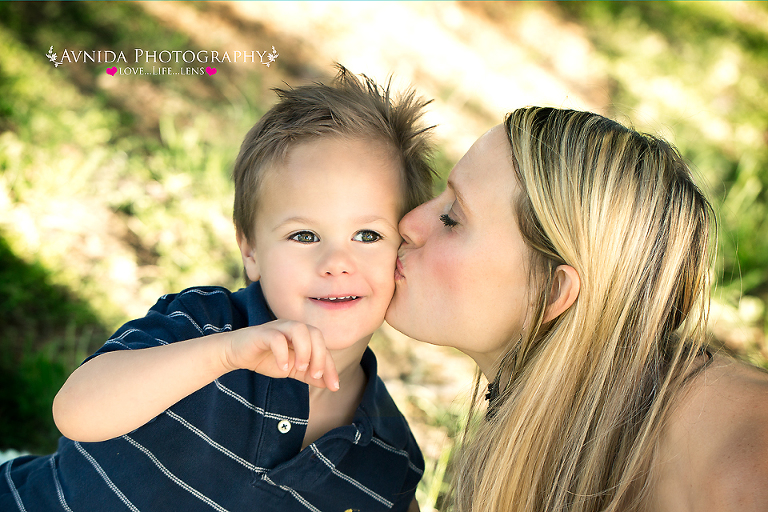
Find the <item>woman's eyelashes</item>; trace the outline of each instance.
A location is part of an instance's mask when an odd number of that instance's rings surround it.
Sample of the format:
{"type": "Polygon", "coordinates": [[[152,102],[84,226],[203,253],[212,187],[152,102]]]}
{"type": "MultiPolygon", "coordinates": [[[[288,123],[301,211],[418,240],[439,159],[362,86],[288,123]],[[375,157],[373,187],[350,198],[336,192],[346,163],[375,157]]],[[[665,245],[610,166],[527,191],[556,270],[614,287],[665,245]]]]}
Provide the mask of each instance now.
{"type": "MultiPolygon", "coordinates": [[[[353,241],[365,243],[374,243],[384,239],[383,235],[373,230],[359,230],[352,238],[353,241]]],[[[289,235],[288,240],[295,241],[304,244],[309,244],[319,242],[320,238],[316,234],[311,231],[299,231],[289,235]]]]}
{"type": "Polygon", "coordinates": [[[452,228],[460,224],[456,220],[449,216],[449,214],[442,214],[439,218],[447,228],[452,228]]]}

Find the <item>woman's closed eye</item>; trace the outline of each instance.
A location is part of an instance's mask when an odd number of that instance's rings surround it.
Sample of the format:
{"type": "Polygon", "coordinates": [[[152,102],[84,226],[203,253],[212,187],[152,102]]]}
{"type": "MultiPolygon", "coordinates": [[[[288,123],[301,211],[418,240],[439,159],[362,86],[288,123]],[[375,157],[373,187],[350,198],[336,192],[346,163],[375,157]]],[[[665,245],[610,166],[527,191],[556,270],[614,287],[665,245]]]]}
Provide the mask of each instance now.
{"type": "Polygon", "coordinates": [[[353,240],[356,241],[366,243],[373,243],[383,239],[382,235],[374,231],[370,230],[360,230],[353,236],[353,240]]]}
{"type": "Polygon", "coordinates": [[[439,218],[447,228],[452,228],[458,225],[459,223],[458,221],[451,217],[447,214],[442,214],[439,218]]]}
{"type": "Polygon", "coordinates": [[[310,231],[300,231],[290,235],[288,239],[304,244],[308,244],[317,242],[321,239],[314,233],[310,231]]]}

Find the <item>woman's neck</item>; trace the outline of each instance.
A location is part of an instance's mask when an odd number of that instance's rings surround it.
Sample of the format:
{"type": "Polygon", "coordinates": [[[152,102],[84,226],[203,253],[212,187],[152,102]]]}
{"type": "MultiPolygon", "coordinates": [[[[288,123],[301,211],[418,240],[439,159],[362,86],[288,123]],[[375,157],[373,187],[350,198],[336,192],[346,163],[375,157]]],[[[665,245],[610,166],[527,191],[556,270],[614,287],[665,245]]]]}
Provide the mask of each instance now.
{"type": "Polygon", "coordinates": [[[480,353],[478,352],[462,351],[467,355],[474,360],[482,373],[489,382],[491,382],[496,379],[499,363],[503,354],[502,349],[497,351],[480,353]]]}

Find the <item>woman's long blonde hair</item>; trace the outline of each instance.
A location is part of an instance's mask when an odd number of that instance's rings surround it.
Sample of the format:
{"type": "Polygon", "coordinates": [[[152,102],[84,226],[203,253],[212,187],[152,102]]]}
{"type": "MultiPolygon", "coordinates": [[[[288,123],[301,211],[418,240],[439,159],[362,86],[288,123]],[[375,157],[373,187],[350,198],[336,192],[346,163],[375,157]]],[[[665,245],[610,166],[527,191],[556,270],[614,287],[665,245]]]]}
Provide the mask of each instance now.
{"type": "Polygon", "coordinates": [[[457,461],[454,497],[457,511],[642,511],[655,448],[670,405],[690,377],[701,367],[709,292],[710,249],[714,218],[711,206],[691,178],[691,173],[675,148],[659,138],[639,133],[601,116],[586,112],[533,107],[515,111],[505,118],[514,169],[522,192],[513,199],[521,231],[533,255],[531,265],[532,310],[521,338],[512,340],[495,376],[500,395],[491,401],[489,413],[469,435],[457,461]],[[571,265],[580,277],[580,293],[574,305],[547,325],[542,322],[557,265],[571,265]]]}

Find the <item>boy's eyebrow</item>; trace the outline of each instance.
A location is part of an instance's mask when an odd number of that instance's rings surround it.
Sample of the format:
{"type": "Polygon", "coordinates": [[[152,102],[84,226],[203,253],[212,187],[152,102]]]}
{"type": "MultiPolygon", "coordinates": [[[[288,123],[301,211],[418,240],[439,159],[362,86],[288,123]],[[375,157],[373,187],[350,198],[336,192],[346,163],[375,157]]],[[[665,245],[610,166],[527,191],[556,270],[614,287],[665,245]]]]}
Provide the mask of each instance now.
{"type": "Polygon", "coordinates": [[[306,224],[310,223],[310,219],[304,217],[294,216],[283,220],[279,223],[273,228],[273,232],[278,230],[287,224],[294,223],[302,224],[306,224]]]}
{"type": "MultiPolygon", "coordinates": [[[[294,216],[283,220],[274,227],[272,231],[276,231],[288,224],[294,223],[301,224],[311,224],[312,220],[306,217],[294,216]]],[[[397,230],[396,226],[392,224],[389,220],[382,216],[376,215],[370,215],[355,219],[356,222],[363,224],[370,224],[378,221],[382,221],[389,225],[393,229],[397,230]]]]}
{"type": "Polygon", "coordinates": [[[386,218],[382,216],[376,215],[371,215],[369,216],[361,217],[356,220],[363,224],[368,224],[373,223],[377,221],[382,221],[394,228],[397,229],[397,227],[392,225],[392,223],[386,218]]]}

